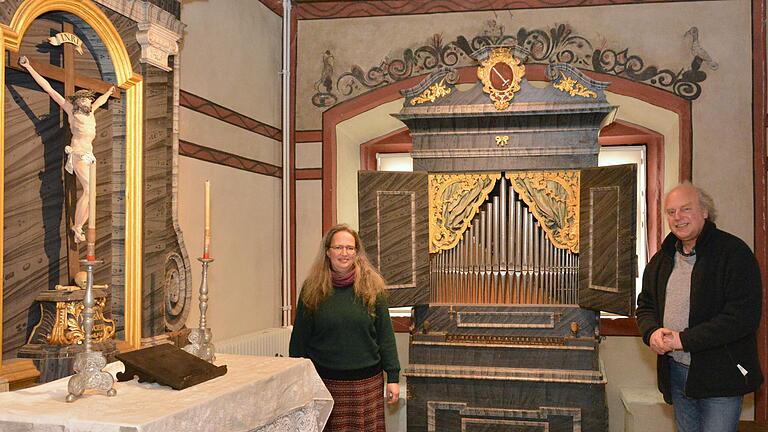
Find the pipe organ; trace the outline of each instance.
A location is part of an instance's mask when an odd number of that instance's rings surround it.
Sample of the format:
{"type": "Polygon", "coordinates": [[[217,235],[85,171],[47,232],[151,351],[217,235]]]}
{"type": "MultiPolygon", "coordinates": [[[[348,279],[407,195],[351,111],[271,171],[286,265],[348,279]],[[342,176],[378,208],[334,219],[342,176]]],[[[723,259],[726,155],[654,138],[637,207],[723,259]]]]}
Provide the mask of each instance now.
{"type": "Polygon", "coordinates": [[[525,50],[519,47],[487,47],[476,52],[478,84],[461,92],[455,85],[457,72],[448,68],[436,71],[415,87],[402,92],[405,99],[402,110],[394,116],[408,125],[413,141],[414,172],[359,172],[358,179],[360,233],[369,257],[387,280],[391,306],[414,306],[414,324],[409,347],[410,364],[406,368],[409,432],[519,431],[584,432],[608,430],[604,375],[599,360],[599,309],[631,316],[634,310],[636,166],[597,168],[598,130],[610,121],[617,108],[608,104],[604,93],[607,83],[593,81],[568,64],[547,65],[548,87],[532,86],[525,78],[525,50]]]}
{"type": "Polygon", "coordinates": [[[492,197],[485,202],[455,246],[432,255],[430,261],[430,303],[503,304],[577,304],[579,255],[570,250],[557,247],[547,236],[546,232],[528,206],[502,176],[492,197]]]}

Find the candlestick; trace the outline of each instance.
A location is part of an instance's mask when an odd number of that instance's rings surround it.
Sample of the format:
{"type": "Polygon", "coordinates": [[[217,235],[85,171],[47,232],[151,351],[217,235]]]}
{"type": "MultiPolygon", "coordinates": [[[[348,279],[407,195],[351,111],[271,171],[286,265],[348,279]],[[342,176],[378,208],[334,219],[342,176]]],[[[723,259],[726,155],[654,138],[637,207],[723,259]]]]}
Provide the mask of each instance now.
{"type": "Polygon", "coordinates": [[[206,258],[197,258],[202,264],[202,279],[199,292],[199,305],[200,311],[199,328],[192,329],[188,337],[190,343],[182,349],[208,362],[213,363],[215,359],[215,347],[212,341],[212,334],[211,329],[207,328],[206,317],[206,313],[208,306],[208,266],[215,260],[206,258]]]}
{"type": "Polygon", "coordinates": [[[208,259],[210,256],[211,230],[210,219],[210,181],[206,179],[205,184],[205,197],[204,210],[205,214],[204,221],[204,243],[203,258],[208,259]]]}
{"type": "Polygon", "coordinates": [[[92,346],[92,336],[94,321],[94,308],[95,300],[93,290],[93,266],[104,262],[92,260],[84,260],[79,262],[85,267],[87,276],[83,304],[84,308],[83,312],[84,350],[76,355],[74,366],[75,374],[71,376],[68,382],[68,394],[65,402],[73,402],[83,395],[86,390],[93,389],[105,392],[107,396],[115,396],[114,379],[110,373],[102,370],[108,362],[102,351],[93,351],[92,346]]]}

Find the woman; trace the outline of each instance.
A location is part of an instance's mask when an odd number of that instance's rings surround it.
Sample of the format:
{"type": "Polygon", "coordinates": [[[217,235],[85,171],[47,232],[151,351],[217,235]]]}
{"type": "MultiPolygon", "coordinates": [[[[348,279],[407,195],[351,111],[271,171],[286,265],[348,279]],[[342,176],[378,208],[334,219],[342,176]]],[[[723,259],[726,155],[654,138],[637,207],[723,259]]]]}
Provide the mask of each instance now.
{"type": "Polygon", "coordinates": [[[324,430],[335,432],[381,432],[385,430],[382,390],[384,386],[382,371],[386,372],[386,400],[392,405],[399,399],[399,362],[384,289],[384,281],[368,260],[357,232],[343,224],[332,227],[324,237],[321,251],[313,264],[309,275],[303,284],[290,343],[290,356],[310,358],[334,399],[334,408],[324,430]]]}

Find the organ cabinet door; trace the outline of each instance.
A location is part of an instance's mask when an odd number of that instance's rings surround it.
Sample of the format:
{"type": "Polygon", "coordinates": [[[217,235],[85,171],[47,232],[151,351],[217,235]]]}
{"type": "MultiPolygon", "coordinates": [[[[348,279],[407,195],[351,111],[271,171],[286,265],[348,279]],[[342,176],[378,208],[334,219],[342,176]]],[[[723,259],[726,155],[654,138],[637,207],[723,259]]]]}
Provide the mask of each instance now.
{"type": "Polygon", "coordinates": [[[360,171],[358,175],[358,189],[359,233],[365,247],[367,256],[375,267],[379,269],[387,284],[389,296],[389,305],[393,307],[427,304],[429,292],[428,187],[428,176],[426,172],[384,172],[360,171]]]}
{"type": "Polygon", "coordinates": [[[636,183],[637,169],[635,164],[606,167],[582,169],[580,181],[580,230],[579,305],[585,308],[610,312],[628,316],[634,315],[635,307],[635,280],[637,272],[636,237],[636,214],[637,200],[636,183]]]}
{"type": "Polygon", "coordinates": [[[571,170],[464,173],[384,172],[361,171],[358,176],[359,230],[369,258],[386,280],[392,306],[408,306],[431,303],[470,304],[577,304],[581,307],[627,315],[634,314],[636,185],[636,165],[571,170]]]}

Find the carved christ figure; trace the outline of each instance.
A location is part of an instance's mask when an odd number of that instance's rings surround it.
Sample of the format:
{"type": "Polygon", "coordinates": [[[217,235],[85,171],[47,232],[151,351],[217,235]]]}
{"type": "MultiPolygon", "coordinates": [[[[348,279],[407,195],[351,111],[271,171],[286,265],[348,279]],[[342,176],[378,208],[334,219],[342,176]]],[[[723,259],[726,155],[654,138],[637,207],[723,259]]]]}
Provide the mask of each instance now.
{"type": "Polygon", "coordinates": [[[72,228],[76,244],[85,240],[83,226],[88,219],[89,197],[89,188],[96,185],[89,185],[89,165],[96,162],[92,144],[96,134],[95,110],[105,104],[110,96],[115,90],[114,86],[107,92],[96,98],[94,93],[89,90],[79,90],[71,96],[65,98],[54,89],[45,78],[40,75],[31,65],[26,56],[21,56],[18,63],[27,70],[38,84],[67,114],[72,137],[70,145],[64,147],[67,158],[65,168],[70,174],[74,174],[84,190],[76,205],[74,221],[72,228]]]}

